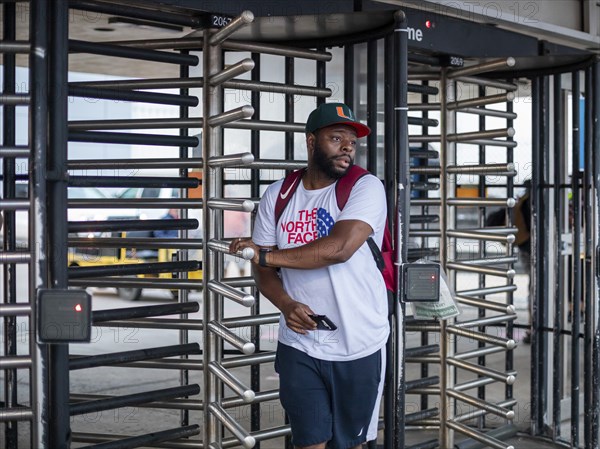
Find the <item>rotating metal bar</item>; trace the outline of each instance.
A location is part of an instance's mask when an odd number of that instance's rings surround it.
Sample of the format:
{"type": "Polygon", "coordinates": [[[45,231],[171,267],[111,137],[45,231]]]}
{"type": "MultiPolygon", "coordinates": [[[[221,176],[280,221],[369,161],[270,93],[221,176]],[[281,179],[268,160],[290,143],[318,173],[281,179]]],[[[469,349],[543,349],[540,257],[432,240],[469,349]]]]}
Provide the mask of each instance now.
{"type": "Polygon", "coordinates": [[[237,17],[230,22],[224,27],[215,32],[209,39],[209,44],[214,46],[223,43],[226,39],[229,36],[239,29],[240,29],[254,21],[254,15],[251,11],[245,10],[237,17]]]}
{"type": "Polygon", "coordinates": [[[448,427],[484,444],[485,445],[494,449],[514,449],[514,446],[509,444],[508,445],[498,440],[471,428],[465,425],[459,423],[454,421],[447,421],[448,427]]]}
{"type": "Polygon", "coordinates": [[[69,279],[79,279],[100,276],[111,276],[116,275],[126,276],[150,274],[196,271],[202,268],[202,263],[197,261],[182,261],[180,262],[167,262],[145,263],[139,263],[123,265],[78,266],[78,267],[68,267],[68,275],[69,279]]]}
{"type": "Polygon", "coordinates": [[[447,262],[447,268],[459,271],[463,271],[488,275],[495,276],[505,277],[509,279],[513,279],[516,273],[514,269],[500,269],[489,267],[482,266],[478,266],[466,264],[453,262],[447,262]]]}
{"type": "MultiPolygon", "coordinates": [[[[202,87],[204,84],[204,77],[191,77],[187,78],[163,78],[143,79],[121,80],[97,81],[86,81],[69,83],[73,86],[98,87],[112,87],[116,89],[164,89],[165,85],[171,88],[191,88],[202,87]]],[[[247,90],[256,92],[277,93],[296,95],[322,97],[329,97],[333,94],[330,88],[322,88],[305,85],[293,85],[280,83],[238,79],[232,79],[223,82],[222,87],[230,89],[247,90]]],[[[196,118],[196,120],[201,120],[201,118],[196,118]]]]}
{"type": "Polygon", "coordinates": [[[196,424],[177,428],[153,432],[145,435],[133,436],[127,438],[119,439],[115,441],[109,441],[88,446],[88,449],[120,449],[141,447],[152,446],[156,446],[162,443],[182,438],[186,438],[200,434],[200,426],[196,424]]]}
{"type": "MultiPolygon", "coordinates": [[[[229,249],[230,241],[218,240],[214,239],[208,242],[208,246],[211,250],[221,252],[226,254],[230,254],[229,249]]],[[[254,250],[251,248],[245,248],[241,251],[238,251],[235,255],[244,259],[245,260],[251,260],[254,256],[254,250]]]]}
{"type": "Polygon", "coordinates": [[[69,40],[69,53],[86,53],[131,59],[136,59],[164,63],[192,66],[197,66],[199,62],[199,57],[192,55],[184,55],[175,53],[127,47],[102,43],[91,42],[76,40],[69,40]]]}
{"type": "Polygon", "coordinates": [[[485,411],[509,420],[514,419],[514,411],[512,410],[497,406],[495,404],[479,399],[453,389],[447,389],[447,394],[456,399],[485,411]]]}
{"type": "Polygon", "coordinates": [[[494,325],[499,324],[503,324],[509,321],[513,321],[517,319],[517,314],[506,314],[500,315],[492,316],[465,321],[455,323],[453,326],[459,328],[468,328],[481,326],[481,327],[494,325]]]}
{"type": "Polygon", "coordinates": [[[513,172],[515,171],[515,163],[501,163],[499,164],[471,165],[458,165],[448,166],[446,169],[447,173],[453,174],[476,175],[493,175],[498,173],[513,172]]]}
{"type": "MultiPolygon", "coordinates": [[[[197,229],[199,225],[198,219],[170,219],[168,220],[161,219],[157,220],[110,220],[88,221],[68,222],[68,232],[98,232],[102,231],[107,232],[143,231],[146,230],[152,231],[165,229],[172,230],[197,229]]],[[[126,245],[131,243],[143,245],[149,243],[151,248],[157,248],[159,245],[159,240],[170,243],[170,239],[146,238],[139,237],[137,238],[125,238],[111,239],[119,247],[126,247],[126,245]]],[[[85,238],[83,247],[89,247],[95,242],[110,240],[107,238],[101,238],[97,239],[85,238]]]]}
{"type": "Polygon", "coordinates": [[[517,263],[519,259],[515,256],[510,256],[506,257],[497,257],[489,258],[473,259],[457,260],[452,262],[460,262],[468,264],[481,265],[489,265],[510,264],[517,263]]]}
{"type": "Polygon", "coordinates": [[[441,107],[440,103],[412,103],[410,104],[409,105],[409,110],[412,111],[439,111],[441,107]]]}
{"type": "MultiPolygon", "coordinates": [[[[229,328],[252,326],[274,324],[279,322],[280,313],[279,312],[275,313],[267,314],[262,314],[258,316],[237,317],[229,318],[224,318],[222,321],[223,325],[229,328]]],[[[229,277],[222,280],[229,285],[231,285],[229,277]]]]}
{"type": "Polygon", "coordinates": [[[31,155],[31,149],[27,146],[22,146],[16,145],[18,146],[0,146],[0,158],[29,158],[31,155]]]}
{"type": "Polygon", "coordinates": [[[515,198],[497,198],[448,198],[447,203],[451,206],[472,206],[489,207],[498,206],[503,207],[507,207],[511,208],[515,206],[516,202],[515,198]]]}
{"type": "Polygon", "coordinates": [[[246,340],[237,335],[217,321],[212,321],[208,323],[208,330],[217,336],[221,338],[240,350],[242,352],[247,355],[253,354],[255,350],[255,346],[253,343],[246,340]]]}
{"type": "Polygon", "coordinates": [[[199,311],[199,302],[186,302],[188,303],[166,304],[154,306],[147,306],[116,309],[98,310],[92,312],[92,320],[93,324],[115,320],[120,320],[132,318],[142,318],[175,314],[192,313],[199,311]]]}
{"type": "Polygon", "coordinates": [[[420,229],[422,230],[409,230],[409,233],[411,237],[439,237],[441,232],[438,228],[438,230],[424,230],[420,229]]]}
{"type": "Polygon", "coordinates": [[[438,142],[442,139],[440,135],[410,135],[409,138],[409,142],[412,143],[429,143],[438,142]]]}
{"type": "MultiPolygon", "coordinates": [[[[192,118],[171,118],[149,119],[123,119],[101,120],[88,120],[70,121],[68,125],[69,130],[73,131],[82,130],[86,131],[99,130],[115,130],[138,129],[159,129],[182,128],[201,128],[203,123],[203,118],[197,117],[192,118]]],[[[189,159],[180,162],[189,163],[189,159]]]]}
{"type": "Polygon", "coordinates": [[[447,105],[448,110],[458,110],[459,112],[464,108],[468,108],[488,105],[500,103],[504,103],[515,99],[515,93],[511,92],[506,93],[489,96],[473,98],[472,99],[462,100],[454,102],[449,102],[447,105]]]}
{"type": "Polygon", "coordinates": [[[246,307],[251,307],[255,302],[254,296],[245,292],[241,291],[222,283],[215,280],[210,280],[208,283],[208,288],[212,291],[222,296],[232,300],[237,303],[246,307]]]}
{"type": "Polygon", "coordinates": [[[31,408],[21,407],[16,408],[6,408],[0,409],[0,422],[25,421],[31,421],[33,418],[33,412],[31,408]]]}
{"type": "Polygon", "coordinates": [[[200,353],[200,348],[198,343],[169,346],[129,351],[124,351],[120,352],[80,357],[70,360],[69,365],[69,370],[87,369],[102,366],[116,365],[138,361],[149,360],[158,358],[200,353]]]}
{"type": "MultiPolygon", "coordinates": [[[[278,401],[280,396],[278,388],[277,390],[272,390],[260,392],[256,393],[253,403],[265,402],[270,401],[278,401]]],[[[238,398],[225,398],[222,402],[222,406],[226,409],[235,407],[239,407],[245,405],[245,403],[242,399],[238,398]]]]}
{"type": "Polygon", "coordinates": [[[483,347],[472,350],[458,353],[455,353],[454,358],[461,360],[466,360],[496,354],[503,353],[507,350],[504,348],[495,346],[489,347],[483,347]]]}
{"type": "Polygon", "coordinates": [[[147,92],[131,90],[123,90],[77,86],[69,86],[68,90],[69,96],[87,98],[92,98],[106,100],[114,100],[147,103],[168,105],[185,106],[191,106],[193,107],[198,105],[198,98],[194,96],[169,94],[165,93],[147,92]]]}
{"type": "Polygon", "coordinates": [[[456,291],[456,295],[473,296],[482,296],[500,293],[508,293],[513,292],[517,290],[517,286],[513,284],[500,286],[492,287],[487,287],[475,289],[456,291]]]}
{"type": "Polygon", "coordinates": [[[185,137],[151,134],[120,133],[114,132],[74,131],[69,131],[69,141],[78,142],[100,143],[113,144],[126,144],[137,145],[191,147],[197,147],[199,142],[198,137],[185,137]]]}
{"type": "Polygon", "coordinates": [[[203,165],[203,158],[176,159],[164,158],[157,158],[155,159],[123,159],[101,160],[94,159],[84,160],[68,160],[68,170],[83,170],[91,168],[97,169],[122,170],[141,169],[164,168],[176,168],[180,169],[191,168],[201,168],[203,165]]]}
{"type": "Polygon", "coordinates": [[[223,83],[232,79],[238,76],[248,72],[254,69],[255,64],[253,60],[249,58],[246,58],[238,62],[211,76],[209,80],[210,85],[214,86],[223,84],[223,83]]]}
{"type": "Polygon", "coordinates": [[[31,262],[31,253],[22,252],[10,253],[12,252],[0,252],[0,264],[23,264],[31,262]]]}
{"type": "Polygon", "coordinates": [[[21,304],[17,303],[15,304],[0,304],[0,317],[11,316],[27,316],[31,314],[32,309],[30,304],[21,304]]]}
{"type": "Polygon", "coordinates": [[[144,187],[171,188],[181,189],[194,188],[198,187],[200,181],[196,178],[170,177],[140,177],[96,176],[69,176],[68,183],[68,187],[105,187],[109,188],[144,187]]]}
{"type": "Polygon", "coordinates": [[[491,378],[504,383],[508,385],[513,385],[516,380],[516,376],[512,374],[500,372],[484,366],[479,365],[469,362],[451,357],[447,357],[447,362],[448,364],[474,373],[483,376],[491,378]]]}
{"type": "Polygon", "coordinates": [[[20,210],[20,211],[24,210],[28,210],[30,206],[30,201],[26,200],[1,199],[0,200],[0,210],[6,210],[15,211],[20,210]]]}
{"type": "Polygon", "coordinates": [[[31,48],[31,43],[28,41],[17,40],[13,41],[5,41],[0,41],[0,53],[29,53],[31,48]]]}
{"type": "Polygon", "coordinates": [[[78,403],[70,404],[69,411],[69,415],[74,416],[89,413],[125,407],[129,407],[159,400],[167,400],[173,398],[184,396],[193,396],[199,394],[201,388],[196,384],[188,385],[127,395],[78,403]]]}
{"type": "Polygon", "coordinates": [[[452,142],[465,143],[465,141],[481,139],[489,139],[501,137],[513,137],[515,133],[514,128],[510,127],[509,128],[489,130],[463,133],[449,134],[447,135],[447,139],[452,142]]]}
{"type": "Polygon", "coordinates": [[[214,156],[210,158],[208,162],[209,166],[222,168],[231,167],[247,166],[254,162],[254,154],[246,152],[248,153],[232,154],[221,156],[214,156]]]}
{"type": "Polygon", "coordinates": [[[243,447],[247,449],[251,449],[255,446],[256,442],[255,438],[248,433],[243,427],[217,403],[211,403],[209,406],[209,410],[234,436],[243,447]]]}
{"type": "Polygon", "coordinates": [[[224,359],[221,363],[223,367],[228,369],[256,365],[266,363],[270,363],[275,361],[276,353],[274,352],[267,353],[262,353],[245,356],[231,357],[224,359]]]}
{"type": "Polygon", "coordinates": [[[298,48],[292,48],[288,46],[266,43],[261,43],[231,40],[226,40],[222,46],[224,49],[231,50],[245,51],[253,53],[269,54],[273,55],[284,56],[295,58],[309,59],[313,60],[327,62],[332,60],[332,54],[328,52],[302,49],[298,48]]]}
{"type": "Polygon", "coordinates": [[[460,110],[461,113],[467,113],[485,116],[504,118],[508,120],[514,120],[519,116],[515,113],[511,112],[500,111],[491,109],[487,109],[482,107],[475,108],[467,107],[460,110]]]}
{"type": "Polygon", "coordinates": [[[411,125],[427,127],[436,127],[439,125],[439,121],[435,119],[424,118],[416,117],[408,117],[408,124],[411,125]]]}
{"type": "Polygon", "coordinates": [[[486,241],[493,241],[512,244],[515,240],[515,235],[511,234],[501,235],[494,233],[472,231],[452,230],[448,230],[447,233],[448,237],[467,239],[472,239],[486,241]]]}
{"type": "Polygon", "coordinates": [[[100,200],[74,199],[69,199],[68,204],[69,208],[120,208],[124,209],[137,208],[168,209],[172,208],[189,209],[193,209],[197,208],[202,204],[201,200],[195,199],[150,199],[142,198],[140,199],[104,199],[100,200]]]}
{"type": "Polygon", "coordinates": [[[439,90],[437,87],[425,85],[417,84],[408,84],[407,87],[408,92],[415,93],[419,93],[427,95],[437,95],[439,94],[439,90]]]}
{"type": "Polygon", "coordinates": [[[411,167],[410,169],[410,173],[413,174],[433,175],[438,176],[440,175],[440,169],[439,167],[429,166],[420,166],[418,167],[411,167]]]}
{"type": "Polygon", "coordinates": [[[32,365],[32,360],[30,356],[3,356],[0,359],[1,361],[0,370],[25,369],[24,368],[30,369],[32,365]]]}
{"type": "Polygon", "coordinates": [[[252,403],[255,397],[255,392],[244,384],[231,373],[222,366],[222,365],[215,361],[208,364],[208,366],[210,371],[224,383],[246,403],[252,403]]]}
{"type": "Polygon", "coordinates": [[[209,208],[215,209],[237,211],[248,212],[252,212],[255,206],[253,201],[248,199],[212,198],[207,201],[207,203],[209,208]]]}
{"type": "Polygon", "coordinates": [[[296,132],[301,133],[305,133],[305,125],[300,123],[289,123],[273,121],[259,120],[240,120],[240,121],[227,124],[223,127],[231,129],[246,129],[250,130],[273,131],[296,132]]]}
{"type": "Polygon", "coordinates": [[[290,170],[294,170],[306,167],[306,161],[291,161],[279,160],[261,159],[257,159],[249,166],[254,169],[273,169],[290,170]]]}
{"type": "Polygon", "coordinates": [[[463,295],[456,295],[457,302],[479,308],[495,311],[497,312],[511,314],[516,312],[515,306],[510,304],[504,304],[495,302],[488,300],[484,300],[476,298],[463,295]]]}
{"type": "Polygon", "coordinates": [[[117,4],[105,2],[100,2],[96,0],[72,0],[69,4],[70,8],[79,10],[90,11],[111,15],[115,15],[124,16],[153,21],[158,21],[165,23],[178,25],[195,28],[201,25],[199,17],[188,13],[175,13],[163,10],[158,11],[154,9],[143,7],[132,6],[127,4],[117,4]]]}
{"type": "Polygon", "coordinates": [[[187,279],[183,279],[175,280],[163,278],[123,278],[108,277],[104,278],[95,278],[77,279],[69,280],[69,286],[84,287],[82,288],[91,287],[113,288],[126,287],[151,288],[173,289],[196,290],[202,290],[203,286],[202,281],[194,281],[187,279]]]}
{"type": "Polygon", "coordinates": [[[448,326],[447,331],[455,335],[467,337],[474,340],[495,345],[500,346],[509,350],[516,348],[516,342],[512,339],[505,338],[486,334],[482,332],[477,331],[470,329],[465,329],[455,326],[448,326]]]}
{"type": "MultiPolygon", "coordinates": [[[[497,382],[497,380],[486,377],[479,377],[479,378],[471,380],[457,384],[453,387],[453,390],[458,391],[465,391],[487,385],[497,382]]],[[[517,371],[512,371],[514,372],[508,373],[517,376],[517,371]]]]}
{"type": "Polygon", "coordinates": [[[220,114],[212,116],[208,119],[208,124],[211,126],[221,126],[225,124],[233,122],[251,117],[254,113],[254,107],[246,105],[236,109],[229,111],[224,112],[220,114]]]}
{"type": "Polygon", "coordinates": [[[484,139],[475,139],[477,140],[472,140],[461,142],[461,144],[465,144],[483,146],[496,146],[510,148],[514,148],[518,146],[518,144],[516,141],[506,140],[484,139]]]}
{"type": "Polygon", "coordinates": [[[7,106],[25,106],[30,104],[31,100],[30,94],[17,94],[13,93],[9,94],[9,93],[0,92],[0,105],[7,106]]]}
{"type": "Polygon", "coordinates": [[[512,56],[507,58],[488,62],[468,67],[461,68],[449,71],[448,74],[448,78],[453,79],[458,77],[462,77],[479,74],[515,66],[516,61],[512,56]]]}
{"type": "MultiPolygon", "coordinates": [[[[131,435],[113,434],[110,435],[97,433],[79,432],[72,432],[72,442],[100,444],[99,443],[121,440],[132,437],[131,435]]],[[[155,447],[167,447],[170,449],[196,449],[203,448],[203,442],[200,440],[188,439],[184,439],[177,442],[170,442],[166,445],[159,443],[155,447]]]]}
{"type": "Polygon", "coordinates": [[[497,80],[486,78],[475,77],[469,76],[456,76],[456,81],[488,87],[494,87],[492,88],[503,89],[509,91],[514,91],[518,90],[518,86],[516,84],[507,82],[501,80],[497,80]]]}
{"type": "Polygon", "coordinates": [[[181,329],[199,331],[203,329],[203,320],[187,319],[150,318],[139,318],[141,319],[113,320],[106,322],[94,322],[94,326],[107,327],[120,327],[129,328],[134,327],[156,329],[181,329]]]}
{"type": "MultiPolygon", "coordinates": [[[[460,415],[455,416],[454,421],[457,422],[469,421],[470,420],[478,417],[483,416],[487,413],[485,411],[480,409],[481,410],[476,410],[460,415]]],[[[518,403],[516,399],[509,399],[500,402],[496,404],[497,406],[504,407],[508,408],[513,406],[518,403]]]]}

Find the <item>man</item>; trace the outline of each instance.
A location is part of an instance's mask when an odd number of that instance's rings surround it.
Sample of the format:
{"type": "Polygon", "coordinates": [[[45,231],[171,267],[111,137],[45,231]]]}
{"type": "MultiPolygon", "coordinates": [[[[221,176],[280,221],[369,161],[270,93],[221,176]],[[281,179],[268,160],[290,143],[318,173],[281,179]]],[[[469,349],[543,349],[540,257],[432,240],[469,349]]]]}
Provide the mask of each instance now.
{"type": "Polygon", "coordinates": [[[363,442],[375,439],[385,363],[383,350],[389,333],[387,295],[384,281],[366,241],[371,236],[380,248],[386,220],[386,201],[383,186],[375,176],[367,175],[357,180],[342,211],[338,209],[335,193],[335,182],[345,175],[354,162],[358,138],[369,135],[370,129],[356,120],[346,104],[325,103],[310,113],[306,126],[308,165],[295,190],[281,191],[283,180],[272,184],[261,199],[252,239],[235,239],[230,246],[231,253],[249,247],[256,251],[253,261],[254,275],[259,290],[282,312],[275,368],[280,375],[280,400],[290,419],[293,444],[298,449],[323,449],[327,446],[336,449],[360,448],[363,442]],[[335,331],[319,330],[311,315],[325,315],[338,327],[335,331]],[[293,195],[276,224],[274,210],[277,198],[293,195]]]}

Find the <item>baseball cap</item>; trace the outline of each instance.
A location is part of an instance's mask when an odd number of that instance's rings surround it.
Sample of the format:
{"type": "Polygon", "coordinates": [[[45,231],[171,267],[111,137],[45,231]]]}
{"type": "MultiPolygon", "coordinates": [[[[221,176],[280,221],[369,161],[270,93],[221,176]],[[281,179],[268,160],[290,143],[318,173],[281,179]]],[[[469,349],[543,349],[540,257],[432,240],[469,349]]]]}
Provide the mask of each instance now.
{"type": "Polygon", "coordinates": [[[356,120],[352,111],[345,103],[323,103],[309,114],[305,130],[312,133],[318,129],[335,124],[342,124],[350,126],[354,128],[359,138],[369,135],[371,131],[369,127],[356,120]]]}

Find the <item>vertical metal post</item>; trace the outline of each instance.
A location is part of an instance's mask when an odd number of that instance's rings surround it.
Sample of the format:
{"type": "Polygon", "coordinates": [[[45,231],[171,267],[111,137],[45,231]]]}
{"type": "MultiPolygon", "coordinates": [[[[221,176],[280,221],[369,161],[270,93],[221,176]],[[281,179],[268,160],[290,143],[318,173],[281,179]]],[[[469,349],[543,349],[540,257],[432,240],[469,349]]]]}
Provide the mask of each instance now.
{"type": "MultiPolygon", "coordinates": [[[[189,290],[180,288],[177,292],[177,301],[181,303],[189,301],[189,290]]],[[[184,345],[189,343],[189,332],[186,328],[179,331],[179,344],[184,345]]],[[[180,371],[180,385],[189,385],[189,370],[185,369],[180,371]]],[[[189,425],[189,410],[183,409],[180,414],[181,427],[189,425]]],[[[180,65],[180,77],[184,79],[189,77],[189,66],[185,65],[180,65]]],[[[186,159],[190,156],[188,147],[182,146],[179,150],[179,155],[180,159],[186,159]]],[[[179,111],[180,118],[189,118],[189,106],[180,106],[179,111]]],[[[178,259],[184,262],[188,260],[188,251],[177,251],[178,259]]],[[[188,208],[180,209],[180,218],[184,219],[188,219],[188,208]]],[[[179,135],[183,137],[187,137],[190,131],[186,128],[179,129],[179,135]]],[[[183,168],[178,172],[181,177],[188,177],[188,168],[183,168]]],[[[185,87],[179,89],[179,95],[189,95],[189,88],[185,87]]],[[[179,235],[184,239],[188,239],[188,230],[180,230],[179,235]]],[[[181,190],[181,197],[188,197],[188,189],[181,190]]],[[[183,321],[188,319],[188,313],[183,313],[179,316],[183,321]]],[[[184,278],[188,278],[188,272],[179,274],[184,278]]],[[[188,55],[190,50],[181,50],[182,54],[188,55]]],[[[181,357],[188,360],[190,358],[187,354],[181,357]]]]}
{"type": "MultiPolygon", "coordinates": [[[[506,351],[505,368],[506,372],[510,372],[514,370],[514,351],[506,351]]],[[[514,197],[514,179],[508,176],[507,181],[508,186],[507,193],[507,197],[511,198],[514,197]]],[[[507,323],[507,338],[514,338],[514,322],[510,319],[507,323]]],[[[507,147],[507,163],[514,163],[514,147],[507,147]]],[[[505,395],[506,399],[513,399],[513,385],[509,385],[507,384],[505,388],[505,395]]],[[[528,308],[531,300],[529,289],[531,278],[531,271],[528,265],[527,270],[528,288],[527,292],[528,308]]],[[[507,303],[510,305],[514,305],[514,293],[511,291],[507,293],[507,303]]],[[[507,113],[514,113],[514,106],[513,101],[507,101],[507,113]]],[[[507,128],[514,128],[514,119],[508,118],[506,123],[507,128]]],[[[514,137],[508,136],[506,141],[514,141],[514,137]]],[[[508,80],[509,83],[514,82],[513,78],[508,80]]],[[[511,250],[507,246],[507,253],[511,250]]]]}
{"type": "MultiPolygon", "coordinates": [[[[395,220],[393,214],[397,203],[396,196],[396,154],[394,144],[394,91],[394,58],[384,58],[384,107],[385,111],[384,118],[384,167],[385,171],[384,178],[387,197],[388,221],[393,224],[395,220]]],[[[394,339],[396,332],[393,315],[389,319],[391,333],[386,346],[386,376],[383,402],[384,434],[384,449],[393,449],[394,431],[394,414],[395,392],[394,388],[395,344],[394,339]]],[[[394,36],[388,35],[385,39],[385,54],[394,54],[394,36]]]]}
{"type": "Polygon", "coordinates": [[[573,118],[572,141],[572,174],[573,228],[573,266],[572,273],[573,277],[572,300],[572,313],[571,328],[572,332],[571,349],[571,443],[573,447],[579,447],[579,425],[580,363],[580,356],[579,341],[582,288],[581,277],[581,229],[580,172],[579,168],[580,160],[580,115],[579,111],[580,87],[579,72],[572,72],[572,110],[573,118]]]}
{"type": "MultiPolygon", "coordinates": [[[[584,348],[584,442],[586,449],[593,449],[592,442],[592,421],[593,417],[592,378],[594,374],[592,360],[593,310],[593,289],[594,281],[592,267],[592,261],[595,254],[593,234],[593,216],[592,207],[585,207],[585,264],[584,271],[585,283],[584,348]]],[[[583,204],[588,205],[593,204],[593,149],[592,145],[593,135],[593,104],[592,97],[594,89],[592,82],[592,65],[585,70],[585,108],[584,121],[585,125],[584,156],[584,199],[583,204]]]]}
{"type": "MultiPolygon", "coordinates": [[[[32,149],[30,196],[32,203],[30,211],[29,237],[32,260],[29,288],[29,297],[32,308],[30,323],[35,327],[37,312],[35,305],[37,290],[48,286],[48,261],[46,255],[47,236],[42,224],[47,222],[46,207],[46,165],[48,122],[48,28],[48,3],[43,0],[33,0],[30,5],[30,35],[31,43],[29,83],[31,88],[30,127],[30,144],[32,149]]],[[[30,339],[32,366],[30,379],[31,387],[31,404],[33,411],[31,434],[32,447],[43,449],[62,449],[68,446],[67,441],[62,441],[58,438],[51,438],[50,432],[52,428],[52,436],[61,436],[63,433],[52,427],[54,423],[50,414],[51,401],[48,393],[49,381],[49,360],[46,345],[37,343],[35,331],[30,339]]]]}
{"type": "MultiPolygon", "coordinates": [[[[397,156],[397,198],[395,231],[396,259],[399,264],[407,262],[410,209],[409,152],[408,127],[408,38],[407,19],[404,11],[397,11],[394,15],[395,67],[394,104],[394,149],[397,156]]],[[[396,394],[395,413],[395,429],[394,448],[401,449],[405,447],[405,381],[404,356],[405,348],[404,307],[401,302],[395,301],[395,362],[394,390],[396,394]]],[[[398,282],[397,299],[402,297],[399,269],[395,276],[398,282]]]]}
{"type": "Polygon", "coordinates": [[[593,187],[595,200],[593,204],[594,212],[594,241],[595,245],[593,259],[594,295],[595,299],[594,310],[594,331],[592,356],[593,360],[592,395],[593,412],[592,425],[592,447],[599,447],[600,443],[600,311],[600,248],[599,244],[600,240],[600,197],[598,193],[600,188],[600,151],[597,150],[600,146],[600,59],[596,59],[593,66],[592,79],[593,90],[589,95],[590,100],[593,104],[593,133],[592,137],[593,143],[592,148],[597,149],[593,153],[593,187]]]}
{"type": "MultiPolygon", "coordinates": [[[[554,211],[555,235],[559,237],[563,234],[563,225],[562,190],[560,186],[564,177],[562,159],[563,137],[563,116],[562,87],[561,83],[562,75],[558,74],[553,77],[553,115],[554,129],[553,142],[554,150],[553,154],[554,160],[554,211]]],[[[553,392],[553,401],[552,422],[556,424],[561,422],[561,412],[562,376],[561,349],[564,297],[562,284],[557,281],[554,291],[555,301],[553,335],[553,378],[552,382],[553,392]]],[[[560,247],[558,246],[554,249],[555,255],[554,271],[559,280],[564,278],[564,265],[560,256],[560,247]]],[[[561,435],[560,425],[553,426],[554,440],[561,435]]]]}
{"type": "Polygon", "coordinates": [[[546,150],[548,139],[548,81],[547,77],[534,78],[533,85],[533,121],[532,144],[533,148],[532,207],[533,224],[531,237],[533,252],[533,268],[535,274],[532,279],[532,369],[531,373],[532,415],[532,430],[535,436],[541,434],[544,429],[544,419],[547,402],[546,398],[548,386],[546,378],[545,366],[546,352],[545,343],[546,339],[543,330],[546,323],[545,302],[546,277],[545,270],[547,265],[546,238],[547,215],[541,205],[545,204],[546,160],[546,150]]]}
{"type": "MultiPolygon", "coordinates": [[[[221,181],[220,171],[211,169],[206,162],[213,156],[218,156],[222,146],[222,133],[220,127],[212,127],[209,123],[211,117],[222,111],[222,88],[218,86],[211,86],[206,81],[203,90],[203,123],[202,152],[205,163],[203,167],[203,233],[205,242],[218,237],[217,233],[220,228],[219,212],[208,207],[208,199],[220,194],[221,181]]],[[[211,362],[220,361],[220,342],[206,324],[203,331],[204,343],[203,353],[204,379],[204,441],[205,445],[215,442],[220,443],[222,430],[215,416],[211,413],[209,405],[219,401],[221,395],[218,380],[207,368],[211,362]]],[[[221,317],[219,313],[218,296],[208,288],[208,281],[215,278],[218,273],[218,261],[216,256],[209,251],[208,246],[203,245],[203,295],[204,323],[207,324],[214,320],[219,321],[221,317]]],[[[222,65],[222,54],[221,45],[210,45],[211,30],[206,30],[204,34],[203,47],[203,68],[204,80],[209,80],[211,76],[219,71],[222,65]]]]}
{"type": "Polygon", "coordinates": [[[355,88],[355,49],[354,45],[348,45],[344,47],[344,102],[354,111],[356,111],[354,86],[355,88]]]}
{"type": "MultiPolygon", "coordinates": [[[[2,131],[3,135],[2,144],[7,147],[15,146],[16,139],[16,123],[15,105],[4,104],[2,112],[2,131]]],[[[3,85],[2,92],[7,95],[15,94],[16,72],[15,54],[7,52],[3,56],[3,85]]],[[[17,356],[17,318],[8,316],[4,318],[4,356],[17,356]]],[[[3,269],[4,279],[3,292],[5,304],[13,304],[17,303],[16,282],[16,264],[4,264],[3,269]]],[[[17,398],[18,386],[16,369],[4,370],[4,395],[5,407],[9,409],[17,406],[17,398]]],[[[17,251],[16,244],[15,211],[4,211],[3,250],[7,252],[17,251]]],[[[3,38],[7,41],[14,41],[16,37],[16,5],[12,3],[6,3],[2,4],[3,12],[3,38]]],[[[15,180],[16,164],[14,158],[5,158],[3,162],[3,190],[5,198],[15,198],[15,180]]],[[[7,448],[17,447],[18,431],[18,421],[8,421],[4,424],[5,430],[5,442],[7,448]]]]}
{"type": "MultiPolygon", "coordinates": [[[[67,128],[68,56],[68,0],[57,0],[49,10],[48,20],[51,38],[49,49],[49,89],[48,93],[49,113],[49,142],[47,167],[49,180],[48,187],[48,221],[49,237],[47,249],[50,257],[50,284],[55,288],[63,289],[68,287],[67,268],[67,234],[65,226],[59,225],[67,222],[67,152],[68,132],[67,128]]],[[[50,366],[50,381],[49,392],[51,409],[50,416],[51,448],[66,448],[70,446],[69,383],[69,344],[51,344],[49,348],[50,366]]]]}
{"type": "MultiPolygon", "coordinates": [[[[316,86],[320,88],[326,88],[326,62],[320,60],[316,62],[316,86]]],[[[321,105],[326,102],[324,97],[317,97],[317,106],[321,105]]],[[[318,51],[324,51],[324,48],[319,48],[318,51]]]]}
{"type": "Polygon", "coordinates": [[[378,155],[377,148],[378,144],[377,119],[378,105],[377,101],[378,79],[378,60],[378,40],[372,40],[368,42],[367,49],[367,110],[366,112],[367,124],[372,130],[371,134],[367,137],[367,168],[372,174],[378,175],[377,165],[378,159],[378,155]]]}

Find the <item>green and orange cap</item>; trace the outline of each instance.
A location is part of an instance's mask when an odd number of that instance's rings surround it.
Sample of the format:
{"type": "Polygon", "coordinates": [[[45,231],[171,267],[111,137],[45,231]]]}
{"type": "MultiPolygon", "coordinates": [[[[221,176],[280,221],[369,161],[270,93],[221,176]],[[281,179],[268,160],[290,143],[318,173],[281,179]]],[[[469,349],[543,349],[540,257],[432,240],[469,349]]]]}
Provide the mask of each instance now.
{"type": "Polygon", "coordinates": [[[312,133],[317,130],[324,127],[336,124],[343,124],[353,127],[356,131],[358,138],[364,137],[370,134],[372,129],[356,120],[352,111],[345,103],[324,103],[312,111],[308,118],[305,129],[307,133],[312,133]]]}

